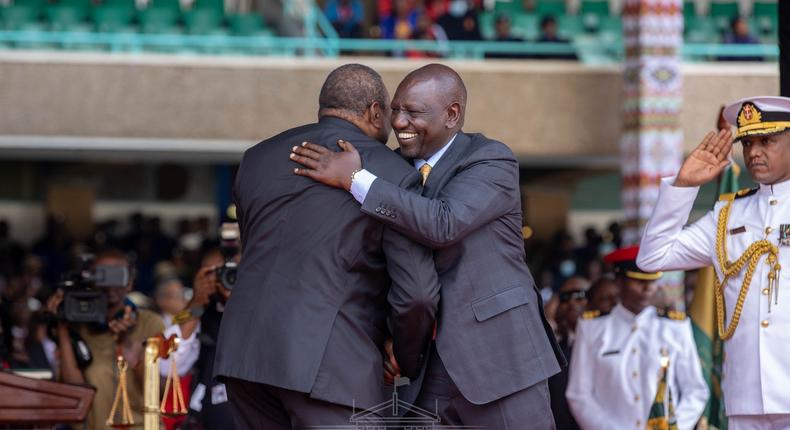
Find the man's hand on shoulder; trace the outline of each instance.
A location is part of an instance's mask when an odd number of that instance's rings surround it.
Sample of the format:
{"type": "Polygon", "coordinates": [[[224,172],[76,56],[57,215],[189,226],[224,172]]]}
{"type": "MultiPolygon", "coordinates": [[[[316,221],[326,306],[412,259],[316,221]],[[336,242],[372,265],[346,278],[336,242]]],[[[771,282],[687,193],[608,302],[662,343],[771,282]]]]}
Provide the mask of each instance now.
{"type": "Polygon", "coordinates": [[[305,176],[332,187],[350,190],[352,181],[352,175],[362,168],[361,158],[354,146],[349,142],[339,140],[338,145],[343,151],[337,153],[322,146],[304,141],[301,146],[294,146],[289,158],[305,167],[295,169],[294,172],[298,175],[305,176]]]}
{"type": "Polygon", "coordinates": [[[694,187],[702,185],[716,178],[730,163],[729,157],[732,147],[732,134],[729,129],[725,129],[718,132],[712,132],[708,133],[700,144],[689,156],[683,163],[673,185],[680,187],[694,187]]]}

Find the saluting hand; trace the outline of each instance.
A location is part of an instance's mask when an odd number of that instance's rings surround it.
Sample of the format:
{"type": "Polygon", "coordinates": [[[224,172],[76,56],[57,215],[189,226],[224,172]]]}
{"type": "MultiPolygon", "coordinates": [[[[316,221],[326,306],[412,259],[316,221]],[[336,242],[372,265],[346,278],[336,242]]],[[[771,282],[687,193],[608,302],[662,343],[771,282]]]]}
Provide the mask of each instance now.
{"type": "Polygon", "coordinates": [[[335,152],[325,147],[304,141],[301,146],[293,146],[290,158],[294,161],[306,167],[293,170],[298,175],[305,176],[329,186],[349,190],[351,186],[351,177],[354,172],[361,169],[362,164],[359,154],[352,144],[343,140],[338,140],[338,146],[344,151],[335,152]]]}
{"type": "Polygon", "coordinates": [[[702,185],[716,178],[730,163],[729,157],[732,147],[732,132],[728,129],[724,129],[717,133],[712,131],[707,134],[700,144],[689,156],[683,163],[673,185],[680,187],[693,187],[702,185]]]}

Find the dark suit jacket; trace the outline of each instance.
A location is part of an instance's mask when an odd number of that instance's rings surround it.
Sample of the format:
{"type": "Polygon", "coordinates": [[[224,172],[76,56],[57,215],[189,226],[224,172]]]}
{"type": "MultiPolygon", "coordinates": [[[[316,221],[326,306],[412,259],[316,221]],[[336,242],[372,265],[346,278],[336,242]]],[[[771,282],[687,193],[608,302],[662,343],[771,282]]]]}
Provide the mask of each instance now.
{"type": "Polygon", "coordinates": [[[372,167],[365,168],[380,177],[372,185],[362,206],[362,211],[411,238],[432,247],[442,289],[438,326],[437,349],[451,377],[465,398],[474,404],[484,404],[524,389],[557,373],[565,362],[542,312],[542,303],[526,263],[521,229],[522,221],[518,164],[508,146],[479,134],[466,134],[461,132],[431,172],[421,195],[398,187],[394,182],[384,180],[372,167]]]}
{"type": "Polygon", "coordinates": [[[394,183],[415,191],[419,190],[420,176],[410,165],[384,145],[366,136],[354,125],[341,119],[324,117],[318,123],[295,128],[260,143],[245,152],[237,175],[234,193],[242,241],[242,254],[237,283],[224,313],[216,356],[215,374],[266,384],[306,393],[315,398],[339,404],[368,408],[389,398],[383,383],[382,348],[388,329],[386,322],[389,308],[397,358],[405,376],[415,376],[422,364],[422,356],[429,341],[437,307],[439,286],[430,250],[414,243],[361,212],[358,204],[348,192],[328,187],[292,173],[297,164],[288,159],[292,147],[306,141],[322,144],[337,151],[336,141],[341,138],[354,142],[365,165],[394,183]]]}
{"type": "MultiPolygon", "coordinates": [[[[559,373],[549,378],[548,384],[550,393],[551,407],[555,419],[556,430],[581,430],[576,422],[570,410],[565,394],[569,379],[569,368],[566,367],[559,373]]],[[[567,338],[559,339],[559,345],[565,357],[570,360],[572,352],[572,346],[569,345],[567,338]]]]}

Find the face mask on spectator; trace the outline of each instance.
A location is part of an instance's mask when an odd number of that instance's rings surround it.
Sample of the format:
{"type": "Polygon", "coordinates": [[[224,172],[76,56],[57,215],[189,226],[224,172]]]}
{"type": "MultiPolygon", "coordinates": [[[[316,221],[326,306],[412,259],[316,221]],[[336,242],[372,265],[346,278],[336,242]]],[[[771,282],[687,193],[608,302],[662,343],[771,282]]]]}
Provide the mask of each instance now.
{"type": "Polygon", "coordinates": [[[468,7],[466,0],[453,0],[449,6],[448,11],[452,16],[456,17],[460,17],[466,14],[468,7]]]}

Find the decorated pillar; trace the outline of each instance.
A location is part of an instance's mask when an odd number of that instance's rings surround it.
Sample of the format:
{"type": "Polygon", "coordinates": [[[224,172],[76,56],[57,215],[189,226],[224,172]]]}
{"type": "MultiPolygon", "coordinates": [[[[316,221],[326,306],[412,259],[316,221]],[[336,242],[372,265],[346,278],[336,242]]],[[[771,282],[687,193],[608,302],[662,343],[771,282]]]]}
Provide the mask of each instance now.
{"type": "Polygon", "coordinates": [[[623,130],[621,141],[621,172],[623,180],[622,198],[626,221],[623,233],[624,244],[634,244],[638,242],[644,225],[651,215],[658,193],[660,178],[677,173],[682,161],[682,149],[683,137],[679,122],[682,99],[682,78],[680,70],[680,53],[683,27],[682,0],[626,0],[622,14],[625,57],[624,65],[623,130]]]}

